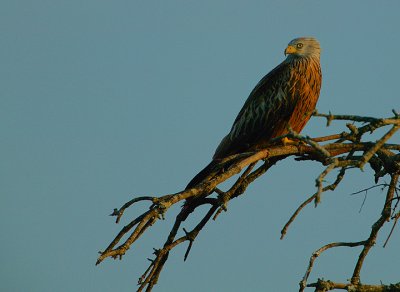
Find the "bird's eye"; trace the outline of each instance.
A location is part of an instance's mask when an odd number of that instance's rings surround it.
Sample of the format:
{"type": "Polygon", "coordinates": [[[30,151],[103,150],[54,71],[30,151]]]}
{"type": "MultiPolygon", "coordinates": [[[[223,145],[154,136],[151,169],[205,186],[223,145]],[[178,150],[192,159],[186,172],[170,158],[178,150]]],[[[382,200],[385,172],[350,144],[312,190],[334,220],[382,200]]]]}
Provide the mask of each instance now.
{"type": "Polygon", "coordinates": [[[301,43],[299,43],[295,46],[299,49],[303,47],[303,44],[301,43]]]}

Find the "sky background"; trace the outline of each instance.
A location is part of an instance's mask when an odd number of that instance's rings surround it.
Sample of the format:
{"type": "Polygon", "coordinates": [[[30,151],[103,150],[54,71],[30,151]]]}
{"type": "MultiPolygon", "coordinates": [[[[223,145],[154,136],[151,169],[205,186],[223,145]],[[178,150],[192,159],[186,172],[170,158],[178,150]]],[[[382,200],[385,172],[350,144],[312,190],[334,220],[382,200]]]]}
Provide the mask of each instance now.
{"type": "MultiPolygon", "coordinates": [[[[116,207],[138,195],[161,195],[180,191],[197,172],[208,163],[221,138],[226,134],[249,93],[261,77],[283,60],[283,52],[289,40],[301,36],[314,36],[320,40],[322,51],[323,88],[317,108],[321,112],[367,115],[381,117],[390,116],[393,108],[399,110],[399,52],[400,1],[119,1],[89,0],[47,1],[1,0],[0,5],[0,153],[1,157],[0,176],[0,291],[56,291],[134,291],[139,277],[146,268],[153,248],[161,247],[178,209],[173,209],[131,248],[122,261],[106,260],[99,266],[94,265],[99,251],[105,248],[123,225],[147,207],[144,203],[129,210],[118,226],[108,214],[116,207]]],[[[293,224],[285,240],[279,240],[281,229],[296,207],[315,191],[314,181],[323,168],[317,164],[286,159],[249,187],[245,195],[230,202],[228,212],[222,214],[198,236],[187,261],[183,262],[185,244],[173,251],[154,291],[296,291],[312,252],[324,244],[334,241],[357,241],[366,239],[381,210],[385,194],[378,189],[369,191],[363,210],[359,212],[365,195],[349,196],[354,192],[373,185],[372,171],[353,170],[336,192],[324,195],[319,208],[307,207],[293,224]]],[[[363,283],[399,282],[400,232],[397,228],[386,249],[381,248],[392,225],[383,228],[376,245],[367,258],[361,274],[363,283]]],[[[310,281],[321,277],[336,281],[346,281],[350,277],[360,249],[339,248],[327,252],[317,260],[310,281]]],[[[313,118],[303,132],[311,136],[334,133],[344,128],[342,123],[326,129],[324,119],[313,118]]],[[[183,226],[191,228],[191,220],[183,226]]]]}

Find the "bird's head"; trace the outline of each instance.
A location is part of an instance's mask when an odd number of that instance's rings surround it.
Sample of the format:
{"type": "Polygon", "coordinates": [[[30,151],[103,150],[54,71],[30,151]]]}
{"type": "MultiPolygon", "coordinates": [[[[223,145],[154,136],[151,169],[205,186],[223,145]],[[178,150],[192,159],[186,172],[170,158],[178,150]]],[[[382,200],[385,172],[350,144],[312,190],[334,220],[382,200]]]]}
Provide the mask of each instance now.
{"type": "Polygon", "coordinates": [[[320,54],[320,45],[318,41],[314,38],[312,37],[300,37],[302,38],[297,38],[291,41],[288,45],[284,52],[288,57],[292,56],[303,57],[315,57],[319,58],[320,54]]]}

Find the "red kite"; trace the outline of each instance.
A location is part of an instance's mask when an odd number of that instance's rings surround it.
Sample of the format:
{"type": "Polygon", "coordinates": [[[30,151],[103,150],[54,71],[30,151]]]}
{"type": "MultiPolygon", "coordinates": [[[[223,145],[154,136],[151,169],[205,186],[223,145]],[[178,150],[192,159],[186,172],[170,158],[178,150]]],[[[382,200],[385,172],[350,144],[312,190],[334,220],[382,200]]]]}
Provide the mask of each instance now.
{"type": "Polygon", "coordinates": [[[311,37],[303,37],[292,40],[285,50],[286,59],[260,80],[249,96],[234,122],[229,134],[223,138],[216,150],[211,163],[191,180],[187,188],[192,187],[205,178],[216,161],[231,155],[264,148],[270,144],[272,139],[287,134],[290,128],[299,133],[304,128],[315,108],[320,92],[322,77],[320,65],[320,46],[318,41],[311,37]]]}

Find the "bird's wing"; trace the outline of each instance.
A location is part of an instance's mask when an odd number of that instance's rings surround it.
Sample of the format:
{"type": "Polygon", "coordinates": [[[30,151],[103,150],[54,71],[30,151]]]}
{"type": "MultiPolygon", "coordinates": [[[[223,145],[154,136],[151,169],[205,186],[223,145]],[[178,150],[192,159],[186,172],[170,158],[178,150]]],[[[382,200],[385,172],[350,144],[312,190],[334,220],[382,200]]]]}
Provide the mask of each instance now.
{"type": "Polygon", "coordinates": [[[249,96],[234,122],[230,132],[221,142],[214,155],[214,159],[221,158],[248,150],[249,145],[253,146],[262,140],[267,142],[283,129],[287,129],[287,124],[295,108],[296,104],[289,96],[290,91],[295,92],[291,87],[296,86],[290,82],[293,72],[289,64],[283,62],[261,79],[249,96]]]}

